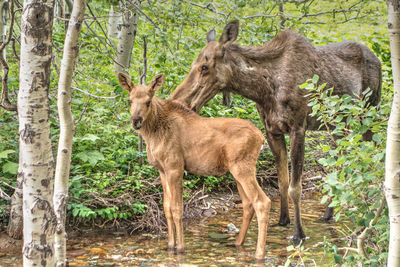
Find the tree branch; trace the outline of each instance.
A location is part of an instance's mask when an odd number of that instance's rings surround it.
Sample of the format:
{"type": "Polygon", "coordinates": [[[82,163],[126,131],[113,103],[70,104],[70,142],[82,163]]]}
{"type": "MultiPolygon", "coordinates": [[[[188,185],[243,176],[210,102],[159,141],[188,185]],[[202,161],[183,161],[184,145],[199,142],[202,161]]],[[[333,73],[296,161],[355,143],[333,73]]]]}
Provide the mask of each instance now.
{"type": "Polygon", "coordinates": [[[357,253],[368,259],[368,256],[365,251],[364,247],[364,243],[367,237],[368,232],[372,229],[373,226],[380,217],[383,210],[385,206],[386,200],[386,199],[383,195],[380,201],[379,206],[375,214],[374,218],[370,221],[369,226],[364,229],[362,233],[358,236],[357,241],[357,253]]]}

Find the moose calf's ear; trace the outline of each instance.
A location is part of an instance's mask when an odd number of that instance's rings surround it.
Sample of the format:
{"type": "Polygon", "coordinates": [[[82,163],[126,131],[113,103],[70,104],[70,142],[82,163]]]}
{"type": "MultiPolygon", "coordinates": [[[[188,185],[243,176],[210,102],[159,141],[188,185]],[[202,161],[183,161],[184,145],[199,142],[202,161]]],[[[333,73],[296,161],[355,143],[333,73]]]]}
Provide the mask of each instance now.
{"type": "Polygon", "coordinates": [[[239,27],[239,22],[238,20],[234,20],[226,25],[220,38],[219,41],[222,44],[224,44],[228,42],[234,42],[236,39],[238,35],[239,27]]]}
{"type": "Polygon", "coordinates": [[[208,43],[212,41],[216,41],[215,30],[213,29],[211,30],[207,33],[207,41],[208,43]]]}
{"type": "Polygon", "coordinates": [[[152,94],[154,95],[154,93],[160,89],[163,85],[165,80],[165,78],[164,74],[159,74],[155,76],[154,76],[149,86],[152,94]]]}
{"type": "Polygon", "coordinates": [[[124,89],[130,92],[134,87],[134,85],[131,80],[129,76],[127,74],[123,73],[119,73],[118,76],[119,83],[123,89],[124,89]]]}

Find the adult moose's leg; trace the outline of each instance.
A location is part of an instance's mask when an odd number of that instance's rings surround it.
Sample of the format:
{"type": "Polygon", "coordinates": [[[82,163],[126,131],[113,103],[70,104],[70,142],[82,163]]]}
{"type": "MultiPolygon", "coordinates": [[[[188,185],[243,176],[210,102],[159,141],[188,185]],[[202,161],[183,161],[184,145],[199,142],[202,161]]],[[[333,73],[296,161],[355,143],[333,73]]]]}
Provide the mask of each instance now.
{"type": "Polygon", "coordinates": [[[279,225],[284,226],[290,223],[289,211],[288,200],[289,176],[288,167],[288,158],[287,153],[286,142],[283,134],[275,135],[268,131],[269,127],[267,123],[267,119],[263,109],[258,103],[256,106],[266,131],[266,138],[275,160],[277,170],[281,204],[280,214],[279,225]]]}
{"type": "Polygon", "coordinates": [[[183,211],[183,187],[182,183],[183,175],[183,168],[184,167],[167,171],[166,172],[166,185],[167,189],[170,193],[170,210],[172,214],[172,219],[175,226],[176,240],[176,248],[177,252],[184,252],[184,240],[182,219],[183,211]]]}
{"type": "Polygon", "coordinates": [[[301,222],[301,218],[300,203],[302,191],[302,175],[304,160],[304,152],[305,132],[304,128],[299,130],[290,132],[291,160],[291,177],[289,189],[289,195],[293,202],[294,208],[294,230],[293,243],[297,244],[306,237],[302,228],[301,222]]]}
{"type": "Polygon", "coordinates": [[[280,214],[279,225],[284,226],[290,223],[289,211],[288,200],[289,176],[288,171],[288,161],[286,145],[285,139],[283,134],[278,135],[274,135],[268,132],[266,134],[266,138],[274,157],[277,169],[279,189],[280,191],[281,207],[280,214]]]}
{"type": "Polygon", "coordinates": [[[175,226],[171,210],[171,191],[169,187],[167,185],[166,177],[164,173],[160,171],[160,176],[162,184],[163,190],[163,196],[164,194],[163,203],[164,213],[167,221],[168,231],[168,250],[174,250],[175,246],[175,226]]]}

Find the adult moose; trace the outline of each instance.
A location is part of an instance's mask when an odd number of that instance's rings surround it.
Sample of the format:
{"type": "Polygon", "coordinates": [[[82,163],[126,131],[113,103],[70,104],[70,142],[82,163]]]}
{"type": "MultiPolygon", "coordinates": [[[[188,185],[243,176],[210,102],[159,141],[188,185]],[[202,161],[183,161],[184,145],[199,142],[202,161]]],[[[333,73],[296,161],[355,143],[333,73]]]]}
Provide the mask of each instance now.
{"type": "Polygon", "coordinates": [[[222,175],[228,171],[234,176],[243,205],[243,214],[242,225],[235,244],[239,246],[243,244],[252,217],[256,214],[258,223],[258,235],[257,246],[255,255],[256,259],[264,259],[268,221],[271,202],[258,184],[256,178],[256,163],[262,145],[265,141],[261,131],[249,122],[241,119],[215,118],[211,119],[202,117],[178,103],[170,100],[164,100],[154,97],[155,92],[162,87],[164,80],[164,74],[155,76],[148,86],[135,86],[126,74],[119,73],[118,77],[120,85],[130,93],[130,108],[132,125],[142,135],[146,142],[147,155],[149,162],[159,170],[164,193],[164,210],[168,227],[168,248],[172,250],[176,247],[177,252],[182,252],[184,248],[182,217],[183,202],[182,195],[182,182],[184,170],[199,175],[222,175]]]}
{"type": "Polygon", "coordinates": [[[320,82],[327,83],[326,89],[334,87],[334,94],[340,95],[347,94],[354,96],[360,96],[367,88],[371,88],[370,104],[375,105],[380,101],[381,81],[381,62],[366,46],[353,42],[344,42],[320,46],[314,46],[301,35],[293,31],[284,31],[262,46],[252,47],[243,47],[234,43],[238,34],[239,25],[238,21],[232,21],[225,26],[219,41],[215,41],[215,30],[210,31],[207,35],[208,44],[201,52],[192,65],[190,72],[185,79],[176,89],[171,98],[183,102],[198,113],[202,106],[219,92],[230,92],[238,94],[255,101],[266,130],[266,137],[276,161],[281,199],[281,210],[279,224],[286,225],[290,223],[288,207],[288,194],[294,203],[294,231],[293,242],[298,243],[306,237],[301,225],[300,208],[300,199],[302,190],[301,179],[303,169],[305,133],[306,129],[317,129],[319,125],[318,121],[308,115],[312,109],[307,104],[306,92],[298,87],[316,73],[320,78],[320,82]],[[289,134],[290,140],[291,179],[289,184],[288,159],[284,134],[289,134]]]}

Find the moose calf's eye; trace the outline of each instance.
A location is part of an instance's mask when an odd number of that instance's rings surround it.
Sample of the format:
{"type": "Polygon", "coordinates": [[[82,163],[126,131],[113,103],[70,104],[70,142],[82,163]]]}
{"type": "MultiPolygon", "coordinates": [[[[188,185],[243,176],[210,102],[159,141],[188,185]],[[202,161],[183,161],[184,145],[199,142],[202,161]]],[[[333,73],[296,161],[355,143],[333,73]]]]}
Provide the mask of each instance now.
{"type": "Polygon", "coordinates": [[[203,71],[207,71],[208,69],[208,67],[204,65],[203,65],[201,69],[203,71]]]}
{"type": "Polygon", "coordinates": [[[150,100],[146,102],[146,106],[149,107],[151,102],[150,100]]]}

